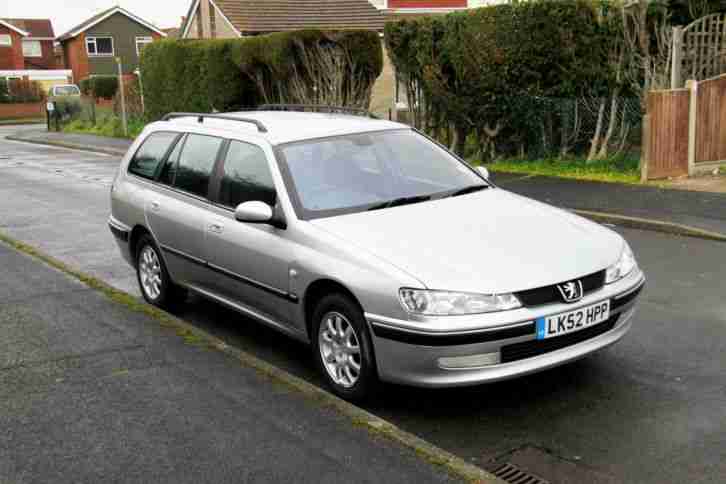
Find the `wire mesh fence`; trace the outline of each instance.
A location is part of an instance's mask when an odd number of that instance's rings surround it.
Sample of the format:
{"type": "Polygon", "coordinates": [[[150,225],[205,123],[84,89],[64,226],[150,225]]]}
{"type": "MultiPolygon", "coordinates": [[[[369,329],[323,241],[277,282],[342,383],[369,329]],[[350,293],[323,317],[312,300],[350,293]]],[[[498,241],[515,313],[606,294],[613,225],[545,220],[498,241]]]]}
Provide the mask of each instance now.
{"type": "Polygon", "coordinates": [[[586,157],[592,159],[601,159],[623,155],[628,155],[638,151],[640,144],[643,118],[639,99],[626,97],[583,97],[575,99],[539,98],[534,104],[536,112],[532,113],[539,121],[541,132],[530,130],[526,146],[525,155],[530,158],[575,157],[586,157]]]}
{"type": "MultiPolygon", "coordinates": [[[[643,116],[639,99],[635,97],[608,97],[586,96],[578,98],[553,98],[525,96],[509,96],[505,109],[499,109],[498,116],[491,115],[483,108],[481,118],[470,120],[466,133],[466,144],[463,155],[483,161],[491,161],[504,158],[542,159],[565,158],[607,159],[618,156],[639,157],[643,116]]],[[[423,121],[418,128],[423,129],[443,143],[453,147],[456,142],[453,126],[446,122],[444,116],[441,120],[423,121]]],[[[398,112],[398,121],[415,124],[416,115],[405,109],[398,112]]]]}

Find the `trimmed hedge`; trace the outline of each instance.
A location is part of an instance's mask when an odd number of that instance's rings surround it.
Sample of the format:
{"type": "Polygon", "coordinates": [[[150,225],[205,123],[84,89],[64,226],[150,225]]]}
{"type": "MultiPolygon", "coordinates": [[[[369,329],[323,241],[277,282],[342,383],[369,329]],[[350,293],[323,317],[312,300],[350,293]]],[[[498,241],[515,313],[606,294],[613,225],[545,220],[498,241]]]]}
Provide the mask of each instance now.
{"type": "Polygon", "coordinates": [[[251,89],[243,81],[237,68],[232,61],[233,46],[238,40],[203,40],[193,41],[163,40],[149,45],[143,50],[140,66],[147,117],[151,120],[159,119],[166,113],[175,111],[208,112],[215,110],[224,111],[244,106],[251,95],[251,89]]]}
{"type": "Polygon", "coordinates": [[[113,99],[117,92],[119,87],[118,78],[115,76],[94,76],[81,81],[79,87],[83,94],[89,96],[96,98],[113,99]]]}
{"type": "Polygon", "coordinates": [[[409,20],[386,24],[385,39],[392,62],[403,81],[408,83],[409,105],[418,107],[413,114],[413,123],[437,136],[437,131],[453,129],[451,144],[458,153],[464,154],[467,137],[475,137],[483,143],[506,137],[505,150],[511,153],[523,150],[528,138],[541,135],[543,115],[547,115],[545,98],[574,98],[584,94],[607,93],[614,79],[607,62],[610,25],[599,21],[599,16],[592,3],[584,0],[543,0],[485,7],[438,17],[409,20]]]}
{"type": "Polygon", "coordinates": [[[5,78],[0,78],[0,103],[9,103],[10,101],[8,86],[7,82],[5,78]]]}
{"type": "Polygon", "coordinates": [[[230,40],[165,40],[151,44],[144,49],[140,63],[147,117],[153,121],[172,111],[210,112],[215,110],[224,112],[265,103],[300,103],[328,100],[320,98],[321,93],[333,90],[339,94],[336,100],[346,105],[355,106],[368,105],[372,86],[382,69],[383,62],[380,40],[375,32],[362,31],[324,32],[316,30],[306,30],[230,40]],[[339,61],[346,66],[337,77],[329,68],[322,73],[310,68],[321,64],[317,61],[321,59],[339,61]]]}

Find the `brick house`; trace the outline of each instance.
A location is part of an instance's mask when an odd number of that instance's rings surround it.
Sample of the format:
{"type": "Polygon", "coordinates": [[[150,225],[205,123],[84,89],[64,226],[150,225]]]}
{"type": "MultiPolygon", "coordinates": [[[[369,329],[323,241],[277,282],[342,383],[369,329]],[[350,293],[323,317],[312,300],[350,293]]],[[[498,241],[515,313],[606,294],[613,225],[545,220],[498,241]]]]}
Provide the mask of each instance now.
{"type": "Polygon", "coordinates": [[[167,36],[167,34],[150,23],[120,7],[116,6],[97,14],[57,38],[62,47],[66,68],[72,70],[74,79],[78,82],[91,76],[117,75],[116,57],[121,59],[124,75],[131,75],[138,67],[141,50],[147,44],[167,36]]]}
{"type": "MultiPolygon", "coordinates": [[[[309,28],[315,28],[333,30],[360,29],[378,31],[382,38],[385,23],[413,16],[439,14],[501,2],[505,0],[277,0],[273,2],[266,0],[193,0],[181,28],[180,38],[185,39],[237,38],[268,33],[309,28]]],[[[381,115],[394,114],[396,107],[396,75],[384,48],[384,69],[374,87],[370,110],[381,115]]]]}
{"type": "Polygon", "coordinates": [[[50,19],[19,19],[1,18],[0,23],[0,70],[50,70],[56,68],[55,58],[53,53],[54,33],[50,19]]]}

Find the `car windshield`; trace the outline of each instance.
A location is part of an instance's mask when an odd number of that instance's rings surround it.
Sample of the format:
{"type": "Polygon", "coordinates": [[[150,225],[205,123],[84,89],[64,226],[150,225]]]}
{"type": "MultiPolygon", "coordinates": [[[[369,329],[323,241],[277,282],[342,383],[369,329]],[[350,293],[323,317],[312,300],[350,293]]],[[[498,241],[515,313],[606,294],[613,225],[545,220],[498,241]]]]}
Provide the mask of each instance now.
{"type": "Polygon", "coordinates": [[[75,96],[80,94],[79,88],[75,86],[59,86],[55,88],[55,95],[60,96],[75,96]]]}
{"type": "Polygon", "coordinates": [[[283,170],[291,186],[292,198],[301,219],[310,219],[389,207],[468,193],[489,187],[483,179],[470,168],[433,142],[411,129],[396,130],[343,136],[286,144],[279,149],[283,170]]]}

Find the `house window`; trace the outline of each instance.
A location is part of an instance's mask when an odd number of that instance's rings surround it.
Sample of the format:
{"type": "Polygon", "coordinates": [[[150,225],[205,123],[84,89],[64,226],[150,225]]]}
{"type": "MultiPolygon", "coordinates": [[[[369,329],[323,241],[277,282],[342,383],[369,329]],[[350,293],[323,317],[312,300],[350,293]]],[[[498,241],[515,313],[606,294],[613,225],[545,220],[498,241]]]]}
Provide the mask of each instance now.
{"type": "Polygon", "coordinates": [[[89,56],[114,56],[114,49],[113,38],[109,36],[97,36],[95,37],[88,37],[86,40],[87,52],[89,56]]]}
{"type": "Polygon", "coordinates": [[[23,57],[42,57],[42,53],[41,42],[37,40],[23,40],[22,44],[23,52],[23,57]]]}
{"type": "Polygon", "coordinates": [[[12,44],[12,39],[10,35],[8,34],[0,34],[0,46],[11,46],[12,44]]]}
{"type": "Polygon", "coordinates": [[[154,38],[150,37],[136,37],[135,39],[136,49],[137,55],[140,55],[142,50],[146,45],[152,43],[154,38]]]}

